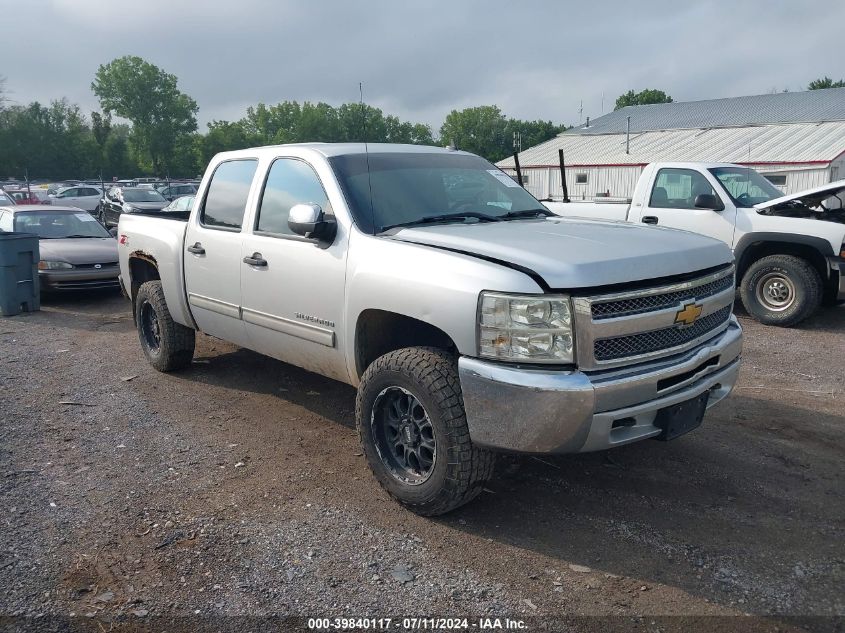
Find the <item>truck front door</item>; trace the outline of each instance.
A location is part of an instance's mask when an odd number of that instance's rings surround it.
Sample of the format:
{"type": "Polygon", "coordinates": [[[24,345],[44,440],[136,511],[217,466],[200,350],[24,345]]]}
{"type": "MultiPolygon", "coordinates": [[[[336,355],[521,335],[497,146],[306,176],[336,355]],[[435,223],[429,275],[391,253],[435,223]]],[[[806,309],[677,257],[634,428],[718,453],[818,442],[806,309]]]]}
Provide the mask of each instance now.
{"type": "Polygon", "coordinates": [[[345,277],[347,233],[341,225],[331,244],[301,237],[288,228],[288,216],[292,206],[306,203],[319,205],[327,216],[332,216],[332,206],[318,174],[310,164],[298,158],[278,157],[270,164],[251,228],[243,235],[241,275],[243,319],[251,348],[286,362],[344,381],[349,381],[341,343],[345,277]]]}
{"type": "Polygon", "coordinates": [[[730,201],[726,202],[718,196],[715,186],[706,175],[696,170],[677,168],[661,168],[656,172],[647,200],[635,211],[633,207],[631,220],[659,226],[686,230],[715,238],[733,246],[736,217],[736,208],[730,201]],[[701,195],[710,196],[721,208],[701,208],[695,206],[696,198],[701,195]]]}
{"type": "Polygon", "coordinates": [[[188,224],[184,247],[185,284],[191,312],[199,328],[206,333],[243,346],[248,346],[241,314],[241,274],[244,266],[241,260],[242,225],[257,164],[256,159],[240,159],[221,162],[216,168],[202,199],[197,201],[198,207],[188,224]]]}

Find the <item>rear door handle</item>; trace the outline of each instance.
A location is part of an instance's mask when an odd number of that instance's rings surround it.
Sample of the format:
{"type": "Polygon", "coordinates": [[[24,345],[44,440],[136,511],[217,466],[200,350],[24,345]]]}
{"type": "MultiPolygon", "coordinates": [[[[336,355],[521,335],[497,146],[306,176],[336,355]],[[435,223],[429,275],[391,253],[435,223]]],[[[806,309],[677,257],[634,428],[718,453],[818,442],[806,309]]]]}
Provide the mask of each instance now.
{"type": "Polygon", "coordinates": [[[265,260],[259,252],[255,252],[252,256],[244,257],[243,262],[251,266],[262,267],[266,267],[268,264],[267,260],[265,260]]]}
{"type": "Polygon", "coordinates": [[[657,216],[643,216],[641,222],[647,224],[654,225],[658,225],[659,220],[657,216]]]}
{"type": "Polygon", "coordinates": [[[203,255],[207,252],[205,250],[199,242],[192,245],[187,247],[187,251],[193,254],[198,255],[203,255]]]}

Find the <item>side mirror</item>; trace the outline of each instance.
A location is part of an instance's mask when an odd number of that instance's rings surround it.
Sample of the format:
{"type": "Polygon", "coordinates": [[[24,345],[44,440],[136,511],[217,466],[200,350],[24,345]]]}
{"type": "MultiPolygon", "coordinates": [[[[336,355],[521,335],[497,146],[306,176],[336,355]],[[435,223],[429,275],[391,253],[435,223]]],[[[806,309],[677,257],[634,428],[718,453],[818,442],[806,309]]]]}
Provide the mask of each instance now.
{"type": "Polygon", "coordinates": [[[720,211],[725,208],[724,205],[716,195],[712,194],[700,194],[695,197],[694,204],[694,208],[707,209],[716,211],[720,211]]]}
{"type": "Polygon", "coordinates": [[[109,229],[109,233],[112,237],[116,238],[118,234],[118,230],[117,227],[111,227],[113,228],[109,229]]]}
{"type": "Polygon", "coordinates": [[[288,227],[295,233],[304,237],[324,241],[332,241],[336,231],[336,223],[331,219],[327,219],[320,206],[312,203],[294,205],[289,212],[288,227]]]}

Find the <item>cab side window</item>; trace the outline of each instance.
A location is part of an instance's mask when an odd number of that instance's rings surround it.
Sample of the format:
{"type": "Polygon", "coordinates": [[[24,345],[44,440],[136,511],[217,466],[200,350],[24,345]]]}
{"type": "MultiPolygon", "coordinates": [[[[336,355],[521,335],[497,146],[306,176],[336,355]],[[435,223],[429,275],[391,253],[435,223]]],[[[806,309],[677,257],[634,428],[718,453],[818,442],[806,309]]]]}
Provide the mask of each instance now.
{"type": "Polygon", "coordinates": [[[269,171],[260,203],[256,227],[256,232],[290,235],[294,234],[288,226],[288,219],[291,208],[297,204],[318,204],[327,216],[331,214],[330,203],[319,179],[313,168],[302,160],[282,158],[274,161],[269,171]]]}
{"type": "Polygon", "coordinates": [[[695,209],[694,202],[698,195],[705,194],[716,195],[714,190],[705,177],[695,170],[664,168],[659,171],[652,190],[648,207],[655,208],[688,209],[695,209]]]}
{"type": "Polygon", "coordinates": [[[257,167],[257,160],[253,159],[230,160],[219,164],[214,172],[201,210],[200,219],[202,225],[210,228],[234,230],[240,230],[252,181],[257,167]]]}

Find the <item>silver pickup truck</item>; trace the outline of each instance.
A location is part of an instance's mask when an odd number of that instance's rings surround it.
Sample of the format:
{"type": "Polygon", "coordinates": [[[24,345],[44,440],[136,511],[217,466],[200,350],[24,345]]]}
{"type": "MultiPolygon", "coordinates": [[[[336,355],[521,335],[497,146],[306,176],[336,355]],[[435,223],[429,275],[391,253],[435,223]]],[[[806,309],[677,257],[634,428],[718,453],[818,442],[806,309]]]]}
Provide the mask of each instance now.
{"type": "Polygon", "coordinates": [[[219,154],[209,164],[188,222],[133,214],[121,216],[118,231],[122,288],[132,301],[142,350],[160,372],[190,366],[197,330],[357,387],[356,418],[363,449],[377,480],[395,499],[425,516],[444,513],[475,498],[493,472],[495,452],[571,453],[606,449],[649,438],[670,440],[700,425],[706,409],[726,397],[736,382],[743,334],[732,313],[735,287],[733,257],[725,243],[683,231],[556,217],[501,170],[475,155],[447,149],[401,145],[309,144],[257,148],[219,154]]]}

